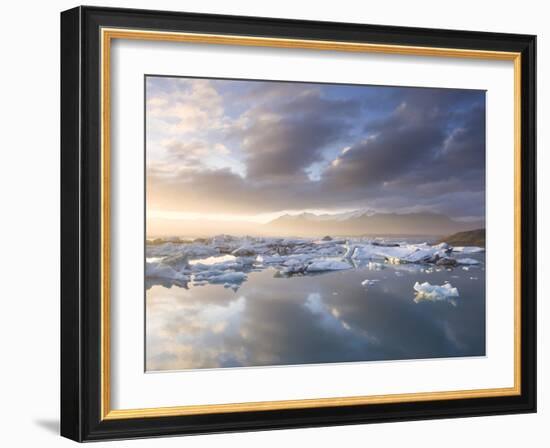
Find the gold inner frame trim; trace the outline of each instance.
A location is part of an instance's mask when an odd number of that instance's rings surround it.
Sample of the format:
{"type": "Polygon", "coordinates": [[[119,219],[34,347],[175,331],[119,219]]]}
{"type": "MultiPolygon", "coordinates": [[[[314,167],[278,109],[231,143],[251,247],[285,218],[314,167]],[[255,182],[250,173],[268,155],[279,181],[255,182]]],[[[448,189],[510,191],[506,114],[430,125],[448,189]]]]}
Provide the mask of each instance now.
{"type": "Polygon", "coordinates": [[[267,38],[259,37],[152,31],[128,29],[101,28],[101,216],[101,368],[101,403],[100,408],[102,420],[193,415],[217,413],[295,409],[406,402],[510,396],[521,394],[521,232],[521,53],[448,48],[409,46],[315,40],[267,38]],[[514,387],[396,394],[235,403],[127,409],[111,409],[110,368],[110,152],[110,52],[112,39],[120,39],[263,47],[390,54],[420,56],[445,57],[513,61],[514,65],[514,281],[514,387]]]}

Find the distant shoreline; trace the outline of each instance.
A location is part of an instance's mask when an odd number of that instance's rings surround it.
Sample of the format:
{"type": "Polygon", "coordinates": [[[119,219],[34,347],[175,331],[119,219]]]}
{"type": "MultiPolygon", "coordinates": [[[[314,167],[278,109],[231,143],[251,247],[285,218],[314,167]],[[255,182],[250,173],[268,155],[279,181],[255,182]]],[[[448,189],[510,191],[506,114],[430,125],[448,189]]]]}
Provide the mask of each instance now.
{"type": "Polygon", "coordinates": [[[454,246],[472,246],[485,247],[485,228],[468,231],[458,232],[454,234],[441,238],[438,242],[445,242],[454,246]]]}

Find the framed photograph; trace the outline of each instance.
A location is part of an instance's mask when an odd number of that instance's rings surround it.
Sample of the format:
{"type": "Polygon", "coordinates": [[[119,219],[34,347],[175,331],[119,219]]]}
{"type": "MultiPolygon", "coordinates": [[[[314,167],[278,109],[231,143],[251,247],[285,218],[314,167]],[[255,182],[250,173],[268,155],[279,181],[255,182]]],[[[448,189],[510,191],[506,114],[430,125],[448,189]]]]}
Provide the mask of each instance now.
{"type": "Polygon", "coordinates": [[[62,237],[61,434],[78,441],[536,412],[536,355],[535,36],[89,7],[79,7],[61,13],[61,233],[62,237]]]}

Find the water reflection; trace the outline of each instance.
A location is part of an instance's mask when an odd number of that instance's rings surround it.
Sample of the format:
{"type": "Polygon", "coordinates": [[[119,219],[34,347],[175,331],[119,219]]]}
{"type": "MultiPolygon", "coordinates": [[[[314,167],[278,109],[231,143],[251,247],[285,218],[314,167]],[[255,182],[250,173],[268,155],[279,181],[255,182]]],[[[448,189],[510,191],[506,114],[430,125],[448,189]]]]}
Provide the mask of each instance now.
{"type": "Polygon", "coordinates": [[[485,273],[482,266],[465,271],[461,269],[426,272],[397,265],[378,269],[368,265],[357,269],[306,277],[274,278],[274,269],[249,273],[247,282],[237,291],[211,284],[200,287],[154,284],[147,291],[146,328],[146,370],[165,370],[386,360],[485,355],[485,273]],[[444,301],[422,301],[415,303],[413,286],[416,281],[442,285],[449,280],[460,292],[454,307],[444,301]],[[367,288],[362,283],[367,279],[372,281],[367,288]]]}

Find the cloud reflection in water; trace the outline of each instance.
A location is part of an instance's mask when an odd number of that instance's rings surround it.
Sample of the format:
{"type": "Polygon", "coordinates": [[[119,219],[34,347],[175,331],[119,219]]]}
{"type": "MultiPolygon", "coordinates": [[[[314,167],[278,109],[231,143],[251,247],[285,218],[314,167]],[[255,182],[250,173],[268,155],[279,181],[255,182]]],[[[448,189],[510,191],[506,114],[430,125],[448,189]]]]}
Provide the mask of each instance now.
{"type": "MultiPolygon", "coordinates": [[[[147,290],[146,349],[146,370],[177,370],[205,368],[308,364],[339,362],[410,359],[485,355],[485,321],[484,278],[474,282],[465,274],[452,282],[460,289],[461,296],[456,308],[444,303],[414,303],[412,286],[415,281],[430,281],[440,284],[449,276],[447,272],[422,273],[404,271],[403,277],[394,277],[390,267],[381,271],[351,270],[320,275],[282,279],[273,278],[273,270],[251,273],[247,282],[236,292],[219,285],[209,285],[187,288],[156,285],[147,290]],[[366,277],[380,281],[367,290],[360,284],[366,277]]],[[[475,275],[484,276],[484,270],[475,275]]]]}

